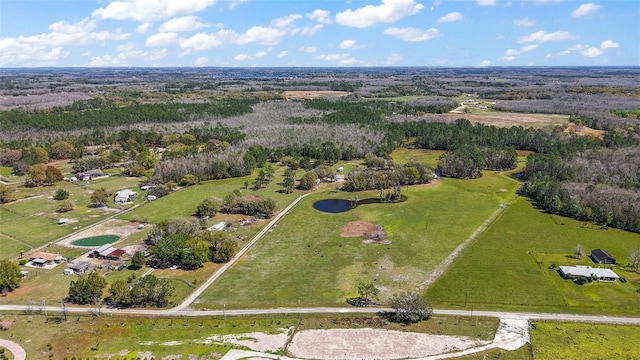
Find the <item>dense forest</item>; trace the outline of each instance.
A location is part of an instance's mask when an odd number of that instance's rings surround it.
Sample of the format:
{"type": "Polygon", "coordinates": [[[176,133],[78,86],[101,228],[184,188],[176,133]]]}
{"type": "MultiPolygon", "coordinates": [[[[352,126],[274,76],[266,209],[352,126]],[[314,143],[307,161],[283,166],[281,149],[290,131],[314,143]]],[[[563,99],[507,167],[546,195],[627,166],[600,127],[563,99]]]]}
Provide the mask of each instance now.
{"type": "MultiPolygon", "coordinates": [[[[124,174],[158,185],[154,191],[163,196],[178,184],[248,175],[277,161],[293,170],[323,169],[341,160],[363,159],[369,171],[354,171],[346,180],[344,190],[377,189],[428,181],[434,172],[446,177],[477,178],[486,170],[514,169],[518,151],[530,151],[525,170],[517,176],[524,181],[520,192],[534,200],[542,210],[600,224],[640,232],[640,177],[638,160],[640,139],[640,71],[636,68],[491,68],[483,69],[409,68],[373,68],[365,69],[204,69],[199,71],[155,69],[97,70],[87,73],[68,68],[50,72],[11,70],[0,74],[0,165],[11,167],[15,175],[26,175],[30,187],[56,182],[60,176],[54,167],[41,166],[50,160],[72,159],[74,171],[120,167],[124,174]],[[468,120],[464,110],[451,113],[465,99],[484,104],[473,111],[496,113],[564,114],[574,126],[603,130],[583,136],[564,131],[569,125],[561,123],[546,127],[498,126],[468,120]],[[446,151],[435,170],[420,164],[395,164],[387,158],[399,146],[446,151]],[[287,91],[345,91],[349,96],[329,96],[287,101],[287,91]]],[[[242,211],[247,204],[236,204],[242,211]]]]}

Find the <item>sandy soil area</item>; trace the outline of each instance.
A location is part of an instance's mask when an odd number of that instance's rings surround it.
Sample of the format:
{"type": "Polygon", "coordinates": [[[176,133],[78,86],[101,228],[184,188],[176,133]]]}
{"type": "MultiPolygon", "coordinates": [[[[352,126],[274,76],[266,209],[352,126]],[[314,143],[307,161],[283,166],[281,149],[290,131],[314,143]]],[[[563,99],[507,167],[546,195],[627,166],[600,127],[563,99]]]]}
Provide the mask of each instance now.
{"type": "Polygon", "coordinates": [[[341,234],[342,237],[360,237],[374,230],[378,225],[365,221],[351,221],[344,225],[341,234]]]}
{"type": "MultiPolygon", "coordinates": [[[[287,343],[288,337],[289,329],[280,329],[280,332],[276,334],[269,334],[257,332],[237,335],[226,335],[215,340],[227,343],[230,343],[247,347],[253,350],[263,352],[270,351],[274,352],[283,349],[287,343]]],[[[215,339],[216,337],[207,339],[215,339]]]]}
{"type": "Polygon", "coordinates": [[[490,343],[489,341],[482,341],[464,337],[426,334],[365,328],[359,329],[304,330],[296,334],[288,347],[288,351],[293,357],[323,359],[399,359],[415,357],[421,357],[466,349],[490,343]]]}
{"type": "Polygon", "coordinates": [[[136,231],[140,231],[137,227],[139,223],[116,219],[111,219],[102,223],[68,237],[58,242],[58,245],[73,247],[73,241],[87,237],[102,235],[116,235],[120,236],[120,240],[129,236],[136,231]]]}
{"type": "Polygon", "coordinates": [[[344,97],[350,94],[349,92],[341,91],[334,91],[327,90],[323,91],[285,91],[285,100],[296,99],[314,99],[324,97],[344,97]]]}

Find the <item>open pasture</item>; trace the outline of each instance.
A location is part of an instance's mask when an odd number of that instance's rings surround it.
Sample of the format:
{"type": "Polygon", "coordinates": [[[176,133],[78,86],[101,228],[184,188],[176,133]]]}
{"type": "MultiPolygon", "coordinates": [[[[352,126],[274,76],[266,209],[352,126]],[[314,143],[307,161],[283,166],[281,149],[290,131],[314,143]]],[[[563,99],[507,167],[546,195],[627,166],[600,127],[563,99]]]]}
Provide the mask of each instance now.
{"type": "Polygon", "coordinates": [[[378,198],[378,191],[356,194],[328,191],[317,193],[304,199],[268,233],[263,237],[247,255],[216,282],[197,300],[194,306],[220,308],[224,302],[227,307],[243,308],[252,307],[326,305],[330,306],[343,305],[347,297],[356,296],[357,281],[373,282],[380,290],[380,297],[383,302],[393,293],[417,287],[434,268],[461,242],[465,239],[501,204],[513,196],[517,183],[507,177],[488,172],[483,178],[470,181],[447,179],[428,185],[416,186],[402,190],[408,199],[400,203],[384,203],[360,205],[350,211],[338,214],[323,213],[312,208],[314,201],[330,198],[350,199],[356,196],[361,200],[369,197],[378,198]],[[382,225],[391,244],[364,243],[362,238],[345,238],[340,235],[345,224],[357,220],[382,225]]]}
{"type": "Polygon", "coordinates": [[[573,249],[580,243],[588,253],[595,248],[604,248],[625,265],[629,249],[640,244],[640,235],[614,229],[604,230],[593,225],[562,217],[543,213],[534,208],[525,198],[519,198],[497,221],[466,250],[445,275],[428,290],[427,297],[434,306],[460,308],[475,308],[568,313],[611,314],[639,315],[640,309],[637,305],[638,295],[636,291],[640,286],[640,275],[631,272],[621,266],[615,266],[614,270],[618,275],[627,277],[628,283],[612,282],[593,282],[581,286],[561,278],[556,269],[551,269],[552,265],[573,265],[578,264],[596,266],[588,257],[573,259],[573,249]]]}
{"type": "Polygon", "coordinates": [[[437,150],[409,149],[405,148],[399,148],[395,150],[390,155],[394,162],[404,164],[410,161],[415,161],[427,164],[435,168],[437,165],[441,156],[445,153],[445,151],[437,150]]]}
{"type": "Polygon", "coordinates": [[[636,345],[640,335],[640,326],[613,325],[576,323],[542,322],[534,322],[536,328],[530,330],[533,352],[537,360],[565,359],[584,359],[588,360],[611,359],[640,359],[640,348],[636,345]]]}

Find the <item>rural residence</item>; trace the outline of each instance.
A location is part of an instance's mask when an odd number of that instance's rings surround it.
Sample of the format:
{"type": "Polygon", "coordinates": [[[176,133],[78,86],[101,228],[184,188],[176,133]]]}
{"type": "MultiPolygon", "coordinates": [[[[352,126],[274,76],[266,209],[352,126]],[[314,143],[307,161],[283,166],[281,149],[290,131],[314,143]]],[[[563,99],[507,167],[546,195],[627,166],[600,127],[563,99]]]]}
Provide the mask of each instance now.
{"type": "Polygon", "coordinates": [[[117,204],[122,204],[133,201],[137,196],[136,192],[129,189],[125,189],[117,192],[115,194],[114,202],[117,204]]]}
{"type": "Polygon", "coordinates": [[[594,249],[596,250],[592,250],[590,256],[592,260],[596,263],[603,264],[616,264],[616,259],[606,251],[602,249],[594,249]]]}
{"type": "Polygon", "coordinates": [[[589,266],[581,265],[577,265],[575,266],[560,266],[559,269],[560,275],[564,278],[576,278],[578,277],[595,278],[600,281],[614,281],[620,277],[610,269],[593,268],[589,266]]]}
{"type": "Polygon", "coordinates": [[[35,252],[28,256],[31,263],[31,265],[41,267],[50,266],[68,260],[58,254],[42,252],[35,252]]]}
{"type": "Polygon", "coordinates": [[[103,177],[108,176],[100,169],[94,169],[83,172],[76,173],[75,178],[80,181],[85,181],[103,177]]]}

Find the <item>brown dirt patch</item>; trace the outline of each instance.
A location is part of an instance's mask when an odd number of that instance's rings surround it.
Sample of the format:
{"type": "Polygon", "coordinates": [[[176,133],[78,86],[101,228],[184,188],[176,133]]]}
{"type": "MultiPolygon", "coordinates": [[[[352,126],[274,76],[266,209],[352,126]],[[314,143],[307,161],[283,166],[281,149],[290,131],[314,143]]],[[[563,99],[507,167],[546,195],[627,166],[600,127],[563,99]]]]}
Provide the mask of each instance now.
{"type": "Polygon", "coordinates": [[[303,358],[334,359],[399,359],[427,356],[446,353],[479,346],[490,342],[464,337],[426,334],[365,328],[359,329],[304,330],[295,335],[288,347],[288,351],[295,357],[303,358]]]}
{"type": "Polygon", "coordinates": [[[351,221],[344,225],[341,235],[343,237],[361,237],[367,234],[376,229],[378,225],[365,221],[351,221]]]}
{"type": "Polygon", "coordinates": [[[578,125],[572,122],[566,126],[563,132],[567,134],[573,135],[584,136],[592,136],[601,139],[603,139],[605,131],[603,130],[598,130],[582,125],[578,125]]]}
{"type": "Polygon", "coordinates": [[[548,114],[535,114],[517,113],[495,112],[489,112],[487,113],[476,113],[460,114],[452,113],[442,114],[441,116],[450,120],[462,118],[466,119],[473,123],[481,123],[487,125],[491,125],[499,127],[508,127],[515,126],[532,127],[537,128],[557,125],[566,124],[568,120],[568,116],[564,115],[548,114]]]}
{"type": "Polygon", "coordinates": [[[349,92],[339,91],[331,91],[328,90],[324,91],[285,91],[285,100],[298,99],[313,99],[325,97],[344,97],[350,94],[349,92]]]}
{"type": "Polygon", "coordinates": [[[128,237],[135,232],[140,231],[137,227],[139,223],[116,219],[111,219],[102,223],[80,232],[66,238],[57,243],[59,245],[72,247],[73,241],[87,237],[111,234],[120,236],[119,242],[120,241],[128,237]]]}

